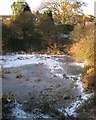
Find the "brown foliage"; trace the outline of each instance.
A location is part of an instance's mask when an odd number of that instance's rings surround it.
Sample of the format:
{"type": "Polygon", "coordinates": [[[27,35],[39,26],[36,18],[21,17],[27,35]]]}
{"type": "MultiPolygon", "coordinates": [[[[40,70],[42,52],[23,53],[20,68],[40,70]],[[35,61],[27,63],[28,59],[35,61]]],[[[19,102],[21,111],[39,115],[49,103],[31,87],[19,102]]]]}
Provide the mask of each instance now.
{"type": "MultiPolygon", "coordinates": [[[[71,48],[69,53],[71,53],[77,61],[84,61],[85,65],[92,66],[94,66],[96,62],[96,58],[95,57],[96,53],[94,52],[95,48],[94,39],[95,41],[94,31],[93,27],[89,28],[87,27],[89,26],[84,26],[86,27],[85,30],[85,36],[83,32],[83,30],[81,33],[77,31],[77,34],[81,34],[79,36],[78,38],[78,35],[77,35],[77,40],[74,44],[73,42],[73,46],[71,48]]],[[[76,37],[76,36],[74,37],[72,38],[75,39],[76,37]]]]}
{"type": "Polygon", "coordinates": [[[92,88],[96,89],[96,74],[95,69],[91,68],[92,69],[87,70],[87,72],[84,77],[83,80],[84,86],[85,88],[89,88],[92,89],[92,88]]]}

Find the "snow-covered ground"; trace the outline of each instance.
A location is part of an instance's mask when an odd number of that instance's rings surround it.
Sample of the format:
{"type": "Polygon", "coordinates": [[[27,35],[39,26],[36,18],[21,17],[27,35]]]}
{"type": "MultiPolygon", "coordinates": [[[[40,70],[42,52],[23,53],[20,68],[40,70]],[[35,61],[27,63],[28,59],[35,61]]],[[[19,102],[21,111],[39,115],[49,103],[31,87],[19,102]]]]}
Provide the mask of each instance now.
{"type": "Polygon", "coordinates": [[[7,67],[16,67],[25,65],[34,64],[38,64],[43,63],[49,66],[50,67],[54,66],[55,65],[59,67],[59,63],[54,60],[51,55],[47,55],[45,54],[41,55],[40,53],[40,55],[36,55],[32,54],[33,55],[25,54],[15,54],[17,55],[14,54],[12,55],[6,55],[2,56],[0,62],[2,66],[2,67],[6,68],[7,67]]]}
{"type": "Polygon", "coordinates": [[[16,99],[14,104],[15,106],[12,111],[12,116],[13,116],[19,119],[20,118],[29,119],[33,120],[34,119],[39,119],[41,117],[43,119],[48,119],[52,120],[52,119],[49,115],[45,114],[40,110],[39,109],[35,109],[32,113],[28,113],[26,112],[22,109],[22,105],[18,103],[17,103],[16,99]]]}
{"type": "MultiPolygon", "coordinates": [[[[10,55],[6,55],[0,56],[0,64],[1,66],[6,68],[7,67],[16,67],[24,65],[33,64],[35,64],[44,63],[44,64],[49,66],[49,68],[56,65],[56,67],[60,68],[58,67],[60,67],[60,62],[57,62],[57,61],[59,57],[63,57],[66,55],[57,55],[55,58],[53,55],[39,54],[40,55],[32,54],[33,55],[27,54],[14,54],[10,55]]],[[[72,63],[74,62],[70,63],[71,64],[75,64],[73,65],[84,67],[84,63],[72,63]]]]}

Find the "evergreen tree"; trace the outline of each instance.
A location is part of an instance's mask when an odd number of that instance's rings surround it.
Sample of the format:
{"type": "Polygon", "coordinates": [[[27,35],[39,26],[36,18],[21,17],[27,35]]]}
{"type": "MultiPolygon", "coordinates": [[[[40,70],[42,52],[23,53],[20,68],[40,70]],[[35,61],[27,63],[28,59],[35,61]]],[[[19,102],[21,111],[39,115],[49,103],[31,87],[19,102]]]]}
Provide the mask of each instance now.
{"type": "Polygon", "coordinates": [[[22,1],[23,2],[18,1],[16,2],[15,2],[11,5],[12,13],[12,20],[15,20],[17,16],[24,12],[28,11],[31,12],[31,10],[28,4],[27,3],[22,1]]]}

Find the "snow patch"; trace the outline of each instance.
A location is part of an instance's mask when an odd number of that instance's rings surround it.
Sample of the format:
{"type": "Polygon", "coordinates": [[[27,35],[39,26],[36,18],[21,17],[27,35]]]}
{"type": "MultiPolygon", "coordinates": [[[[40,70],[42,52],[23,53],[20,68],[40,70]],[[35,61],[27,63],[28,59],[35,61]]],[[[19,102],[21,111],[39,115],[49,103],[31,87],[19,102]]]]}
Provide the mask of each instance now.
{"type": "MultiPolygon", "coordinates": [[[[63,112],[66,117],[67,115],[76,117],[77,116],[76,109],[80,107],[79,106],[89,99],[93,94],[94,96],[94,93],[90,93],[88,94],[84,92],[83,84],[81,80],[81,73],[78,77],[78,79],[75,84],[78,86],[81,91],[80,90],[81,94],[80,99],[78,96],[77,100],[72,103],[71,102],[71,106],[70,104],[67,108],[58,109],[60,112],[61,110],[62,114],[63,112]]],[[[70,76],[71,78],[74,77],[74,76],[70,76]]],[[[77,76],[75,76],[75,77],[76,77],[77,76]]]]}
{"type": "Polygon", "coordinates": [[[43,112],[38,109],[35,109],[34,111],[30,113],[26,112],[22,109],[22,105],[20,104],[15,100],[14,106],[15,104],[15,106],[12,110],[12,117],[14,117],[18,119],[20,118],[24,119],[23,118],[29,119],[27,118],[31,118],[31,120],[35,119],[39,118],[37,119],[42,118],[50,119],[52,118],[48,115],[41,113],[43,112]]]}

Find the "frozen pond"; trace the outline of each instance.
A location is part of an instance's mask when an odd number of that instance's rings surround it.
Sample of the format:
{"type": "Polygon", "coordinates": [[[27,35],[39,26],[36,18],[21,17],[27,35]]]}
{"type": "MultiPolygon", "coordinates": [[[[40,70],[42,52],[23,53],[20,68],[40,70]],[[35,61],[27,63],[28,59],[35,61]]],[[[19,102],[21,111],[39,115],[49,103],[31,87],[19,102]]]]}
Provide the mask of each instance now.
{"type": "MultiPolygon", "coordinates": [[[[10,81],[14,88],[14,84],[15,84],[18,86],[22,83],[24,87],[23,88],[25,91],[27,88],[31,88],[33,84],[38,86],[38,92],[40,89],[40,91],[45,89],[45,87],[47,88],[51,86],[54,87],[51,89],[53,89],[51,93],[50,92],[50,97],[52,92],[55,96],[55,94],[57,95],[56,91],[57,92],[61,92],[64,87],[64,91],[69,91],[68,90],[67,85],[70,89],[70,86],[72,86],[68,94],[71,94],[71,91],[73,91],[73,97],[74,95],[73,99],[67,102],[69,103],[65,102],[64,102],[66,98],[66,97],[61,100],[61,104],[65,104],[66,103],[66,105],[62,107],[59,105],[55,106],[58,111],[59,112],[63,113],[66,116],[72,116],[76,117],[76,109],[85,101],[91,96],[92,96],[92,93],[90,94],[85,93],[82,82],[81,81],[82,78],[81,73],[83,69],[84,65],[83,63],[74,63],[74,62],[70,57],[70,56],[65,55],[53,56],[55,55],[37,54],[28,55],[26,54],[15,54],[11,55],[5,55],[1,57],[1,59],[0,63],[2,64],[2,68],[7,69],[11,69],[20,68],[21,72],[27,76],[30,81],[33,81],[33,78],[34,78],[37,83],[29,83],[23,84],[25,83],[21,81],[21,79],[24,80],[24,78],[21,78],[19,82],[21,83],[17,83],[19,81],[17,81],[14,83],[13,82],[14,75],[13,72],[10,76],[6,75],[5,76],[4,80],[3,80],[5,85],[6,84],[7,84],[7,87],[5,86],[3,91],[6,93],[7,90],[14,92],[13,89],[9,88],[8,87],[8,79],[9,79],[13,78],[10,81]],[[32,70],[31,71],[31,73],[26,70],[26,67],[22,68],[21,67],[26,65],[29,65],[28,69],[32,70]],[[36,69],[36,72],[38,69],[38,75],[39,73],[41,74],[37,77],[38,76],[33,77],[34,75],[36,73],[35,70],[36,69]],[[41,79],[45,79],[45,81],[39,81],[41,80],[36,81],[38,77],[41,79]],[[75,91],[76,93],[78,90],[77,96],[78,97],[74,96],[75,91]],[[50,79],[51,82],[46,81],[47,78],[50,79]],[[60,87],[61,88],[57,88],[56,85],[60,87]],[[33,67],[32,68],[29,66],[33,65],[33,67]],[[55,81],[57,81],[58,84],[57,85],[55,81]],[[32,73],[33,68],[34,70],[32,73]],[[71,85],[74,84],[73,86],[71,85]],[[40,69],[39,67],[40,65],[40,69]],[[33,76],[32,74],[33,72],[33,76]],[[46,77],[45,75],[46,73],[46,77]],[[30,75],[30,79],[29,77],[30,75]],[[68,81],[69,79],[69,83],[68,81]],[[24,71],[25,70],[27,71],[24,71]],[[11,76],[13,77],[10,77],[11,76]],[[44,86],[44,89],[43,88],[44,86]],[[36,68],[37,67],[37,69],[36,68]]],[[[38,107],[29,113],[25,112],[22,108],[22,104],[20,104],[16,101],[14,102],[15,106],[12,110],[12,116],[16,117],[17,118],[39,118],[41,117],[43,119],[48,118],[53,120],[51,116],[46,113],[45,115],[38,107]]],[[[16,90],[18,88],[17,86],[16,90]]],[[[64,93],[61,94],[65,94],[65,92],[64,93]]],[[[21,93],[21,88],[20,91],[21,93]]],[[[17,92],[20,90],[16,91],[17,92]]],[[[62,96],[64,97],[64,95],[62,96]]],[[[25,95],[26,97],[26,94],[25,95]]],[[[58,98],[59,100],[59,97],[58,98]]]]}

